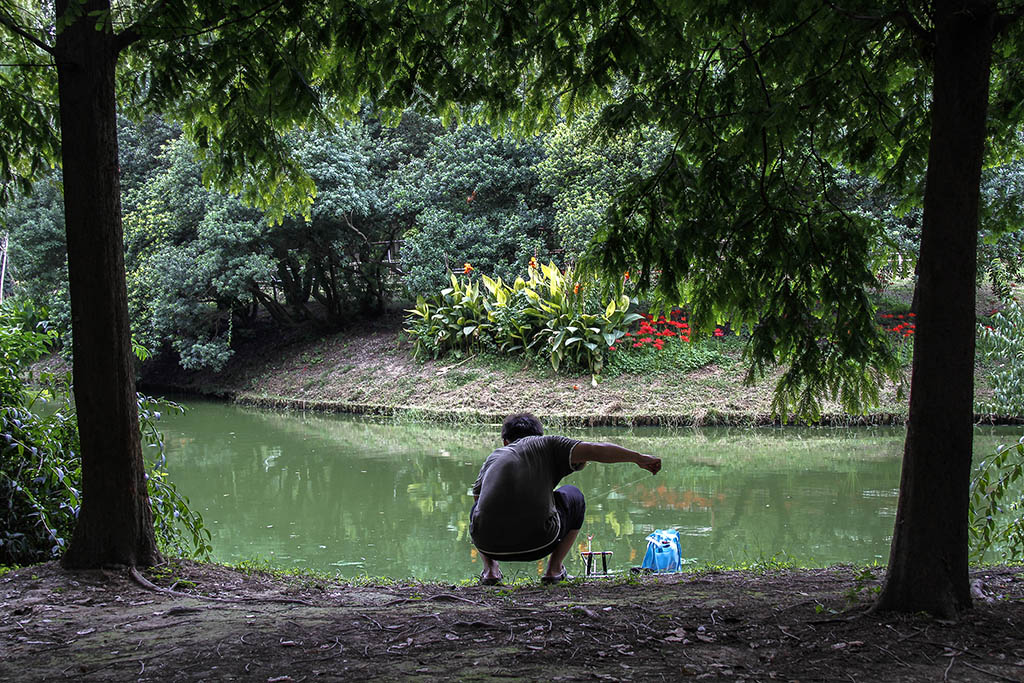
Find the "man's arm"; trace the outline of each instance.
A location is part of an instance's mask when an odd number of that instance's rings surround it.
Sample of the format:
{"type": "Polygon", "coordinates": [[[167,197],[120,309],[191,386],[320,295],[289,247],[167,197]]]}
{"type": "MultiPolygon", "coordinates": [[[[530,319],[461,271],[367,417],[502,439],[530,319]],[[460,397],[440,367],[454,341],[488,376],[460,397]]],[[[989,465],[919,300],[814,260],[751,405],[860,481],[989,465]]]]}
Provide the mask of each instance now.
{"type": "Polygon", "coordinates": [[[579,442],[573,449],[570,458],[571,463],[576,464],[590,462],[613,463],[632,462],[656,475],[661,468],[661,459],[657,457],[640,453],[611,443],[579,442]]]}

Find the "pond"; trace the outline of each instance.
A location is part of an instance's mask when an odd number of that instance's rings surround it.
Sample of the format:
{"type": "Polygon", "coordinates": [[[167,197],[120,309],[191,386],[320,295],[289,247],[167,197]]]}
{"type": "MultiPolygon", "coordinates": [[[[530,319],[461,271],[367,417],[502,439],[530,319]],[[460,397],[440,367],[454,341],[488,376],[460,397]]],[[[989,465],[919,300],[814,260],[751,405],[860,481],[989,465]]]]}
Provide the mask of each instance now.
{"type": "MultiPolygon", "coordinates": [[[[352,578],[365,575],[455,581],[478,575],[481,565],[467,533],[472,487],[482,461],[499,442],[497,426],[454,426],[359,419],[353,417],[266,411],[233,405],[189,400],[186,415],[166,414],[159,424],[165,434],[171,478],[202,514],[213,536],[214,560],[231,563],[260,558],[279,568],[311,568],[352,578]]],[[[608,429],[568,430],[577,439],[608,441],[665,458],[662,472],[655,477],[630,464],[593,464],[564,480],[582,488],[589,502],[579,545],[613,552],[609,568],[620,572],[639,564],[646,548],[645,536],[657,528],[678,528],[688,562],[737,564],[783,557],[807,565],[886,562],[895,514],[904,430],[900,428],[608,429]]],[[[1016,441],[1024,431],[1017,427],[978,429],[975,441],[976,456],[989,453],[997,444],[1016,441]]],[[[506,564],[505,576],[540,573],[542,562],[506,564]]],[[[567,563],[570,573],[583,573],[578,554],[567,563]]]]}

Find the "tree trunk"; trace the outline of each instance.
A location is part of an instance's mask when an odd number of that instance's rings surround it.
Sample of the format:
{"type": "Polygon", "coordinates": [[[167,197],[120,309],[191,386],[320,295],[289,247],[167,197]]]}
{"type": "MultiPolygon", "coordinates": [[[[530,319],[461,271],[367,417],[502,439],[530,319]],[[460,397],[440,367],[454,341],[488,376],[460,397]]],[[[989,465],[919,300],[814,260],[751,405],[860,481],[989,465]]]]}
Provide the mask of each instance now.
{"type": "Polygon", "coordinates": [[[968,515],[973,429],[973,375],[974,371],[976,259],[980,173],[984,148],[991,51],[994,35],[995,6],[986,0],[941,0],[935,3],[935,54],[931,132],[920,255],[920,308],[917,315],[909,417],[896,521],[887,575],[877,608],[909,612],[924,611],[947,618],[955,617],[971,606],[968,575],[968,515]]]}
{"type": "MultiPolygon", "coordinates": [[[[62,563],[69,568],[92,568],[110,564],[152,565],[158,557],[141,449],[127,303],[123,252],[114,81],[117,56],[110,28],[96,30],[97,17],[109,12],[109,0],[88,0],[77,10],[81,15],[57,34],[56,41],[68,264],[72,312],[74,394],[77,408],[83,473],[82,503],[75,531],[62,563]]],[[[57,0],[56,11],[59,19],[69,7],[69,0],[57,0]]]]}

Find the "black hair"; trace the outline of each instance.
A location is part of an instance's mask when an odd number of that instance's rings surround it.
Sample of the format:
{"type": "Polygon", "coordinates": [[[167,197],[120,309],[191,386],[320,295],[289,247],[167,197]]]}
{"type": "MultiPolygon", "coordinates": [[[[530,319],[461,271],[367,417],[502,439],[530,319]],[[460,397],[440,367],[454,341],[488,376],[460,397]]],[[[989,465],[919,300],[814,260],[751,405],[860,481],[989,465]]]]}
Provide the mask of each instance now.
{"type": "Polygon", "coordinates": [[[510,415],[503,421],[501,433],[503,441],[510,443],[527,436],[539,436],[543,435],[543,428],[539,419],[531,413],[525,412],[510,415]]]}

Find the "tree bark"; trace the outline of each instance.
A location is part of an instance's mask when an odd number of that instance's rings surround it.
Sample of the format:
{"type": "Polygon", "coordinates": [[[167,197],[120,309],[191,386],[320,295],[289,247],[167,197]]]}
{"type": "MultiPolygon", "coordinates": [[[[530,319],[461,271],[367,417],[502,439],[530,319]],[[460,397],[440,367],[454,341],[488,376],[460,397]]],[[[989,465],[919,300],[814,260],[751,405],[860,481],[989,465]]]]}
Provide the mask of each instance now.
{"type": "Polygon", "coordinates": [[[973,375],[974,371],[976,259],[980,175],[985,141],[989,79],[996,10],[990,0],[940,0],[935,3],[935,50],[931,132],[920,255],[920,308],[917,314],[909,416],[896,520],[887,575],[877,609],[911,612],[922,611],[952,619],[971,606],[968,573],[968,515],[973,429],[973,375]]]}
{"type": "MultiPolygon", "coordinates": [[[[88,0],[78,9],[80,16],[56,35],[56,44],[69,280],[72,312],[74,394],[77,408],[83,474],[82,502],[77,524],[62,564],[69,568],[92,568],[110,564],[150,565],[159,560],[141,450],[124,268],[114,84],[117,55],[111,27],[96,29],[97,17],[110,10],[109,0],[88,0]]],[[[56,9],[58,19],[68,10],[69,0],[57,0],[56,9]]]]}

